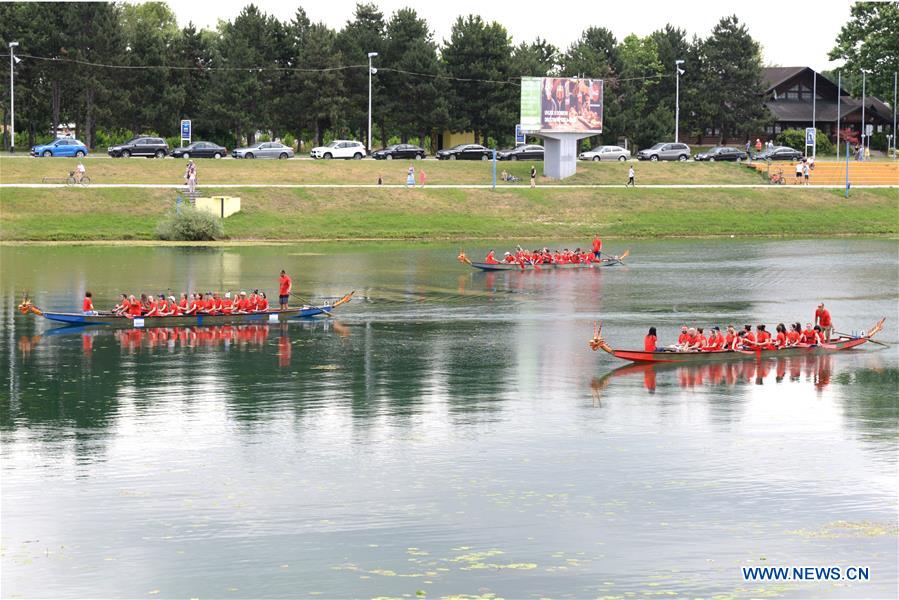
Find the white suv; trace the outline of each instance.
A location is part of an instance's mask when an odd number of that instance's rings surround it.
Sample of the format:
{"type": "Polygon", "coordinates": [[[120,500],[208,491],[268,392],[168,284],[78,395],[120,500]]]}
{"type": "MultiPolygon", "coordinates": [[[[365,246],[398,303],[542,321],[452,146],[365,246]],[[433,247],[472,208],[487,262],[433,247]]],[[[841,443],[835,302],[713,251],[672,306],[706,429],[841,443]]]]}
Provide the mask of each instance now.
{"type": "Polygon", "coordinates": [[[315,159],[330,159],[334,158],[353,159],[361,159],[366,156],[366,150],[363,144],[357,141],[343,140],[335,140],[327,145],[313,148],[310,153],[310,156],[315,159]]]}

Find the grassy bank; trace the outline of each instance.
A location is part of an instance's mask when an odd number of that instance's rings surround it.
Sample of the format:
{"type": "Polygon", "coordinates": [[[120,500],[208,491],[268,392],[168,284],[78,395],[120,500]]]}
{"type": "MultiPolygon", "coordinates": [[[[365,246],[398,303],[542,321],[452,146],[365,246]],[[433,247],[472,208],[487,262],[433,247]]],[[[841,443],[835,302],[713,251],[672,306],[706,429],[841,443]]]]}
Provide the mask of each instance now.
{"type": "MultiPolygon", "coordinates": [[[[225,233],[230,239],[283,240],[324,239],[434,239],[556,237],[586,236],[596,231],[613,236],[787,235],[794,236],[856,234],[894,235],[899,233],[899,190],[854,190],[848,201],[833,190],[735,189],[669,190],[659,189],[507,189],[494,192],[480,189],[370,190],[241,188],[242,212],[225,220],[225,233]]],[[[0,189],[0,240],[104,240],[153,239],[157,222],[174,203],[173,190],[67,188],[63,189],[0,189]]]]}
{"type": "MultiPolygon", "coordinates": [[[[399,161],[219,160],[197,160],[200,186],[222,184],[375,184],[380,175],[385,184],[404,184],[408,165],[413,164],[417,169],[424,168],[429,184],[489,184],[492,179],[492,163],[477,161],[399,161]]],[[[629,165],[635,166],[638,184],[757,184],[764,181],[760,175],[742,165],[719,163],[596,163],[584,162],[578,164],[577,174],[557,184],[625,184],[629,165]]],[[[171,159],[160,160],[139,158],[121,159],[85,158],[84,163],[93,183],[182,184],[186,161],[171,159]]],[[[78,165],[77,159],[10,158],[0,156],[0,183],[41,183],[44,178],[63,178],[78,165]]],[[[532,162],[498,162],[498,173],[504,169],[526,180],[532,162]]],[[[543,172],[540,163],[536,163],[539,172],[543,172]]]]}

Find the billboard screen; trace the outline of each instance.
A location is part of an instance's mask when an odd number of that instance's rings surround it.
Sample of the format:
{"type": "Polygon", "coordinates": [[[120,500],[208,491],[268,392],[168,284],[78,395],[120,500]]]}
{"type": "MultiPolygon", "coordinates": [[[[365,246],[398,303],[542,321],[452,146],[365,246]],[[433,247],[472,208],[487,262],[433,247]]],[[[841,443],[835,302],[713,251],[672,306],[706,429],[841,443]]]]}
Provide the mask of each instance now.
{"type": "Polygon", "coordinates": [[[522,77],[521,82],[521,124],[522,130],[529,133],[552,132],[571,132],[597,134],[602,133],[603,105],[603,80],[554,77],[522,77]]]}

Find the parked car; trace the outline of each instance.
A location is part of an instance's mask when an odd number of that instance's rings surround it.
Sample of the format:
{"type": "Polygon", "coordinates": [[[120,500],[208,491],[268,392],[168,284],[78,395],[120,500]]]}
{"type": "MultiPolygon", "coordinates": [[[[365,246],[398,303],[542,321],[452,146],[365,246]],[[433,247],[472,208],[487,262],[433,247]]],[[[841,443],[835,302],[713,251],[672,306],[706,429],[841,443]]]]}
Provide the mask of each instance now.
{"type": "Polygon", "coordinates": [[[228,155],[226,148],[210,142],[200,141],[196,141],[185,147],[174,148],[170,154],[175,158],[182,158],[186,159],[193,158],[213,158],[218,159],[228,155]]]}
{"type": "Polygon", "coordinates": [[[109,147],[107,151],[111,157],[120,157],[127,158],[133,156],[140,156],[160,158],[164,158],[168,153],[168,145],[162,138],[152,137],[136,137],[125,143],[109,147]]]}
{"type": "Polygon", "coordinates": [[[624,161],[630,159],[631,155],[630,151],[619,146],[599,146],[591,150],[578,155],[579,160],[606,161],[613,161],[611,160],[624,161]]]}
{"type": "Polygon", "coordinates": [[[377,160],[408,159],[422,159],[426,156],[426,152],[423,148],[409,144],[395,144],[385,148],[372,152],[371,157],[377,160]]]}
{"type": "Polygon", "coordinates": [[[311,150],[310,156],[315,159],[332,159],[336,158],[345,159],[354,159],[358,160],[364,158],[367,153],[365,147],[361,142],[353,140],[335,140],[324,146],[315,147],[311,150]]]}
{"type": "Polygon", "coordinates": [[[439,150],[436,155],[437,160],[487,160],[492,158],[492,150],[478,144],[460,144],[451,148],[439,150]]]}
{"type": "Polygon", "coordinates": [[[658,143],[648,149],[640,150],[637,154],[637,159],[642,160],[658,161],[661,160],[674,160],[685,161],[689,159],[691,153],[688,145],[681,143],[658,143]]]}
{"type": "Polygon", "coordinates": [[[30,153],[32,156],[47,157],[82,157],[88,155],[88,149],[81,141],[71,138],[61,138],[47,144],[33,146],[30,153]]]}
{"type": "Polygon", "coordinates": [[[513,149],[502,150],[497,152],[497,160],[509,160],[513,161],[522,160],[531,160],[542,161],[544,158],[544,147],[540,145],[526,144],[522,144],[513,149]]]}
{"type": "Polygon", "coordinates": [[[787,160],[792,161],[799,160],[803,157],[803,153],[795,149],[783,146],[779,146],[767,151],[765,151],[755,154],[754,158],[757,160],[787,160]]]}
{"type": "Polygon", "coordinates": [[[235,158],[258,159],[286,159],[294,157],[295,154],[292,148],[279,142],[260,142],[250,146],[232,149],[231,155],[235,158]]]}
{"type": "Polygon", "coordinates": [[[706,152],[697,153],[693,158],[697,161],[708,161],[712,162],[719,161],[740,161],[745,160],[749,157],[745,151],[735,148],[723,146],[710,147],[706,152]]]}

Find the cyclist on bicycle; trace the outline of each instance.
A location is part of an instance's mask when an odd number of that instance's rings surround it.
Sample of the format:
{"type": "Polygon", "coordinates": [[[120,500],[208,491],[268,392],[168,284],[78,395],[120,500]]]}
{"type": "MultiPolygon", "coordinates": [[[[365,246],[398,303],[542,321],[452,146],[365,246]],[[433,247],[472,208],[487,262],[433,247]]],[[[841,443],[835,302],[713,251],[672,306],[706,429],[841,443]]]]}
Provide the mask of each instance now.
{"type": "Polygon", "coordinates": [[[83,164],[80,161],[75,170],[75,179],[77,183],[81,184],[86,174],[86,170],[83,164]]]}

